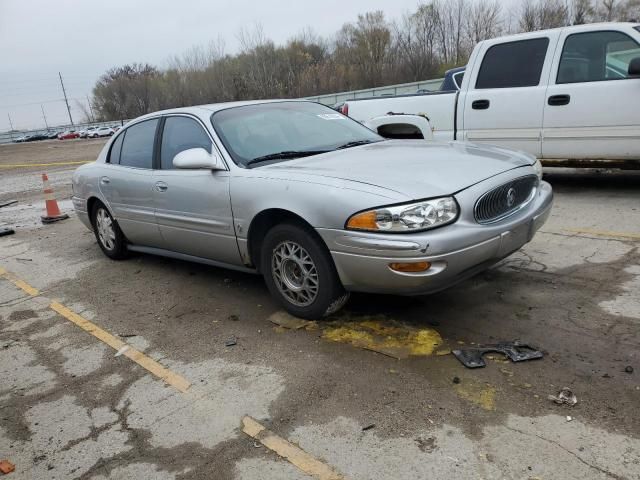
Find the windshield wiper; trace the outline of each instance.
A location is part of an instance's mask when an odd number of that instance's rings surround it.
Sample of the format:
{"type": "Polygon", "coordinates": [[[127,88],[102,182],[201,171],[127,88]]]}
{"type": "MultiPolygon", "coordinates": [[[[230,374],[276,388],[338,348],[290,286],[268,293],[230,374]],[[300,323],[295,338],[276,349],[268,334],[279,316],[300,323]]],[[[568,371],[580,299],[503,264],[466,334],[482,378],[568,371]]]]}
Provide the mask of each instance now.
{"type": "Polygon", "coordinates": [[[370,140],[359,140],[357,141],[352,141],[336,147],[336,150],[349,148],[357,146],[364,145],[372,143],[376,143],[374,141],[370,140]]]}
{"type": "Polygon", "coordinates": [[[329,152],[331,150],[308,150],[304,151],[284,151],[270,154],[254,158],[245,163],[245,167],[253,164],[271,160],[284,159],[291,159],[305,157],[329,152]]]}

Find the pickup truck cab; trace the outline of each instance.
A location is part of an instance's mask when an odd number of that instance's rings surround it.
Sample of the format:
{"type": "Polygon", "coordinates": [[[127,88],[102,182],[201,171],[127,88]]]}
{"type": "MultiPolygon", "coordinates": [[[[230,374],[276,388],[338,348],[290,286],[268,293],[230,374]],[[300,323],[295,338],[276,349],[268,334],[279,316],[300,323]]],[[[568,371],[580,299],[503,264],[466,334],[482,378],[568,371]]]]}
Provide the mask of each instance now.
{"type": "Polygon", "coordinates": [[[361,122],[390,113],[423,115],[429,118],[435,141],[459,140],[500,145],[528,152],[553,164],[552,160],[562,160],[565,164],[581,164],[586,160],[616,161],[621,166],[640,161],[640,25],[636,23],[605,23],[568,27],[508,36],[480,42],[472,52],[459,91],[347,101],[342,112],[361,122]]]}

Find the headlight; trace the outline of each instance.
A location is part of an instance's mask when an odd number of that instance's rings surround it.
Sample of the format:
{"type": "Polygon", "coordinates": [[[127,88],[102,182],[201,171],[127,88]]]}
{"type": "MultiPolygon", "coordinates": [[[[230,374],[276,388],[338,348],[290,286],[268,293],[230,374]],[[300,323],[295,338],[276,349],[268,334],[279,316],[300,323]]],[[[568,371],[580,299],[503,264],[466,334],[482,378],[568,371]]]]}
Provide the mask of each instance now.
{"type": "Polygon", "coordinates": [[[413,232],[426,230],[452,223],[458,217],[458,208],[457,203],[453,197],[445,197],[408,204],[378,208],[355,214],[349,218],[346,224],[347,229],[383,232],[413,232]]]}
{"type": "Polygon", "coordinates": [[[539,180],[542,180],[543,174],[543,168],[541,162],[537,158],[533,166],[533,167],[535,171],[537,176],[538,176],[539,180]]]}

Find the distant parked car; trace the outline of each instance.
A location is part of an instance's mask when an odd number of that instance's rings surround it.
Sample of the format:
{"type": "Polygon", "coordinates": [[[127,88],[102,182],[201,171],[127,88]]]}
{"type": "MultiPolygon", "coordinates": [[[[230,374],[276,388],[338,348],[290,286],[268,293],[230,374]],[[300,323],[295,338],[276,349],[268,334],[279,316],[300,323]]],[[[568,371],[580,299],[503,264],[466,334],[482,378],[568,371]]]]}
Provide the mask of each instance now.
{"type": "Polygon", "coordinates": [[[90,134],[95,131],[98,127],[92,126],[94,127],[89,127],[80,131],[79,134],[80,134],[80,138],[90,138],[90,134]]]}
{"type": "Polygon", "coordinates": [[[45,132],[36,132],[35,134],[31,135],[29,139],[26,141],[30,142],[44,140],[48,139],[47,133],[45,132]]]}
{"type": "Polygon", "coordinates": [[[112,136],[115,132],[114,131],[111,127],[100,127],[93,130],[87,134],[88,139],[89,138],[95,138],[112,136]]]}
{"type": "Polygon", "coordinates": [[[31,135],[22,135],[17,138],[16,137],[15,143],[22,143],[27,142],[31,135]]]}
{"type": "Polygon", "coordinates": [[[47,134],[47,139],[56,139],[57,137],[60,132],[52,131],[48,131],[47,134]]]}
{"type": "Polygon", "coordinates": [[[71,130],[72,131],[67,131],[63,132],[58,135],[58,139],[61,140],[74,139],[79,138],[79,133],[75,131],[71,130]]]}

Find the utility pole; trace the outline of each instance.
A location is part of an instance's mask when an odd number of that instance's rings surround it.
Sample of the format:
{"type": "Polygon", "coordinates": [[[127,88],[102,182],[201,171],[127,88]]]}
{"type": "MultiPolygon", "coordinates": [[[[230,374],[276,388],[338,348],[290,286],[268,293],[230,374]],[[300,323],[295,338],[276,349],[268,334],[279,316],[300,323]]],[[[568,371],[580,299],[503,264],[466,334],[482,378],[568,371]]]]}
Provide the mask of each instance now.
{"type": "Polygon", "coordinates": [[[71,125],[74,126],[67,97],[64,85],[61,74],[59,71],[59,76],[63,92],[66,105],[71,125]]]}
{"type": "Polygon", "coordinates": [[[46,117],[43,106],[41,103],[41,108],[45,124],[46,129],[49,130],[49,129],[46,117]]]}
{"type": "Polygon", "coordinates": [[[11,130],[10,131],[10,135],[12,142],[13,140],[13,132],[14,130],[11,118],[9,113],[7,113],[10,125],[11,130]]]}
{"type": "Polygon", "coordinates": [[[87,100],[91,114],[93,124],[94,122],[95,124],[95,117],[91,102],[87,94],[86,96],[87,100]]]}

